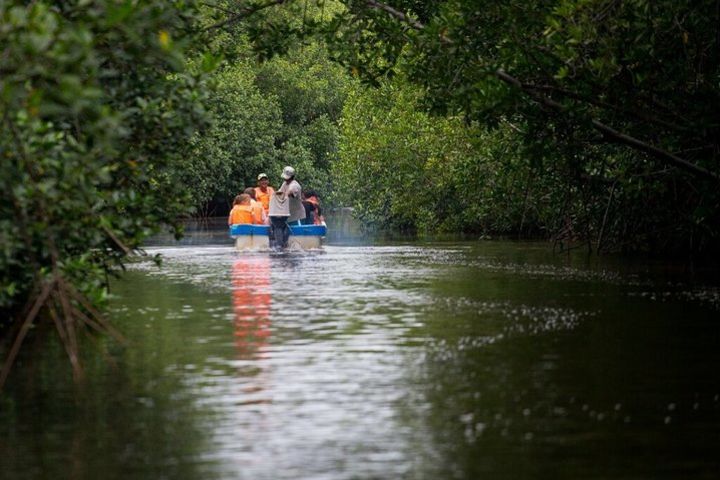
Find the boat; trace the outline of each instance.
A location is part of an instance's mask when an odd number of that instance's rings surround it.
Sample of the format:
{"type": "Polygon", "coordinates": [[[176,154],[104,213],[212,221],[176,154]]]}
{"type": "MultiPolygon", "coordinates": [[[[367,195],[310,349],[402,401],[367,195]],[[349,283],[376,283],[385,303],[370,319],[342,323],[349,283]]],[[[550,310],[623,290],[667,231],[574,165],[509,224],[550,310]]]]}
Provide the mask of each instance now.
{"type": "MultiPolygon", "coordinates": [[[[265,225],[243,224],[234,224],[229,227],[230,237],[234,239],[236,248],[241,251],[250,250],[269,250],[269,226],[265,225]]],[[[288,242],[287,249],[294,250],[305,250],[316,249],[321,247],[322,238],[326,235],[327,229],[326,225],[302,225],[290,226],[290,234],[288,242]]]]}

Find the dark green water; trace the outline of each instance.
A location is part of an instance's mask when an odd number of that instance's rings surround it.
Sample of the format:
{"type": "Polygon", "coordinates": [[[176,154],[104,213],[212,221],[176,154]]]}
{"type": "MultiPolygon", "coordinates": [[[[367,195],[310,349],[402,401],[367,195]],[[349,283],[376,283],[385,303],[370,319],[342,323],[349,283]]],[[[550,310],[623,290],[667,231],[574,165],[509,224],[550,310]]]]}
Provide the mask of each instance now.
{"type": "Polygon", "coordinates": [[[114,286],[111,317],[130,342],[123,348],[107,340],[103,344],[116,367],[89,343],[85,361],[89,380],[74,387],[62,350],[53,343],[28,348],[0,401],[0,478],[25,479],[306,479],[607,479],[718,478],[720,468],[720,291],[712,273],[659,264],[552,255],[547,244],[502,242],[416,243],[367,246],[328,245],[324,252],[281,256],[238,254],[225,244],[151,248],[166,258],[162,268],[140,261],[114,286]],[[32,349],[39,360],[29,361],[32,349]]]}

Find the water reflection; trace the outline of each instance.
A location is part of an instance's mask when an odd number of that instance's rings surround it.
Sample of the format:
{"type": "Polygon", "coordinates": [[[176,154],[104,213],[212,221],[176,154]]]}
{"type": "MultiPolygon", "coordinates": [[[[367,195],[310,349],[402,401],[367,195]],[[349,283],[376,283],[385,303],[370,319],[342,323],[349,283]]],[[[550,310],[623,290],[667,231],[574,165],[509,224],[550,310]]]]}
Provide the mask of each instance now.
{"type": "MultiPolygon", "coordinates": [[[[632,275],[610,265],[576,265],[530,244],[475,244],[327,247],[324,255],[241,255],[227,247],[162,248],[165,264],[161,270],[149,262],[136,264],[115,290],[114,320],[134,343],[125,355],[120,375],[110,375],[86,392],[96,412],[89,416],[58,396],[58,384],[46,384],[35,396],[46,401],[40,408],[15,393],[11,415],[0,411],[0,451],[10,451],[16,461],[3,461],[0,477],[51,478],[53,470],[22,476],[23,465],[69,456],[86,470],[86,478],[108,478],[108,470],[129,478],[297,479],[434,478],[476,479],[681,478],[713,478],[719,469],[720,385],[718,377],[720,326],[712,302],[663,292],[696,290],[693,284],[671,284],[650,273],[632,275]],[[69,444],[63,431],[81,435],[80,449],[69,444]],[[49,406],[44,417],[35,413],[49,406]]],[[[43,358],[48,373],[57,371],[57,355],[43,358]]]]}
{"type": "Polygon", "coordinates": [[[232,292],[234,315],[234,330],[235,340],[238,351],[238,358],[250,360],[267,358],[268,352],[267,347],[270,335],[270,313],[271,303],[270,266],[269,257],[264,256],[242,256],[235,260],[232,269],[232,292]]]}
{"type": "Polygon", "coordinates": [[[270,314],[271,310],[271,274],[269,258],[264,255],[260,256],[239,256],[232,265],[232,297],[234,316],[233,322],[235,343],[237,351],[237,360],[236,365],[241,378],[240,387],[240,398],[235,401],[240,408],[250,405],[270,404],[269,390],[271,381],[268,363],[271,328],[270,314]]]}

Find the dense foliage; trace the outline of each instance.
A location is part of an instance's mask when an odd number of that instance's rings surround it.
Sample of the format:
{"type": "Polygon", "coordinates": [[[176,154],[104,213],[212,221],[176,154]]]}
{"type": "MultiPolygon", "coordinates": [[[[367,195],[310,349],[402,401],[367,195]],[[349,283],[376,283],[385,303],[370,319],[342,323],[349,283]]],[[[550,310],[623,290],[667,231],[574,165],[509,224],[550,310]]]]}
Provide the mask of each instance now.
{"type": "MultiPolygon", "coordinates": [[[[644,200],[646,179],[639,178],[620,189],[616,183],[588,181],[577,172],[573,161],[553,161],[535,156],[532,148],[522,142],[523,132],[511,121],[503,121],[494,129],[477,126],[467,126],[461,117],[437,117],[421,111],[422,94],[402,80],[382,83],[380,88],[355,88],[346,103],[342,123],[341,160],[333,165],[338,201],[353,205],[357,216],[370,228],[426,232],[471,232],[483,235],[500,233],[526,237],[555,237],[561,247],[569,247],[569,240],[586,239],[585,245],[598,250],[615,250],[629,246],[620,244],[618,231],[648,229],[647,216],[637,217],[629,215],[644,200]]],[[[587,162],[597,169],[622,159],[623,151],[607,151],[596,147],[584,153],[595,157],[587,162]]],[[[623,233],[624,237],[647,245],[653,240],[623,233]]]]}
{"type": "Polygon", "coordinates": [[[212,88],[208,89],[207,105],[211,123],[208,128],[196,133],[191,139],[191,148],[176,173],[180,183],[186,185],[193,198],[193,204],[200,208],[199,213],[203,215],[213,213],[207,209],[212,199],[218,197],[224,202],[234,196],[247,185],[255,185],[251,181],[252,175],[272,168],[276,163],[275,134],[281,124],[280,109],[275,99],[263,95],[254,84],[254,73],[252,65],[241,64],[232,67],[226,67],[212,76],[212,88]]]}
{"type": "Polygon", "coordinates": [[[295,167],[304,186],[317,190],[323,195],[330,192],[329,166],[338,158],[338,123],[350,77],[337,65],[331,62],[324,47],[317,43],[293,49],[283,56],[259,64],[242,36],[238,42],[227,38],[212,47],[219,58],[226,57],[209,80],[207,107],[210,114],[210,126],[194,135],[183,164],[177,173],[181,183],[188,185],[201,215],[218,214],[212,207],[228,204],[237,193],[247,186],[255,186],[257,174],[265,171],[270,177],[272,185],[277,185],[283,165],[291,164],[295,167]],[[224,55],[230,49],[232,56],[224,55]]]}
{"type": "MultiPolygon", "coordinates": [[[[233,24],[230,31],[217,30],[216,23],[226,12],[230,2],[204,3],[201,18],[205,43],[195,45],[199,59],[194,64],[212,63],[218,68],[209,77],[206,92],[210,124],[208,128],[197,132],[190,140],[191,145],[177,174],[179,183],[186,184],[201,216],[222,214],[237,193],[248,186],[255,186],[258,173],[265,172],[270,176],[271,185],[277,186],[283,165],[294,165],[304,187],[316,190],[324,197],[331,193],[332,183],[328,173],[330,166],[338,157],[338,124],[350,79],[349,73],[329,58],[328,51],[322,42],[285,42],[275,39],[285,55],[265,58],[247,40],[256,33],[245,25],[233,24]]],[[[268,21],[278,20],[300,29],[302,16],[324,15],[323,10],[305,11],[295,16],[283,11],[274,11],[268,21]]]]}
{"type": "MultiPolygon", "coordinates": [[[[167,224],[178,230],[178,218],[188,211],[188,198],[174,180],[173,172],[189,138],[204,116],[199,76],[187,73],[183,54],[193,20],[193,10],[185,2],[96,0],[65,2],[1,2],[0,7],[0,121],[0,156],[3,162],[0,177],[0,309],[2,322],[22,318],[10,358],[39,312],[54,321],[78,375],[76,333],[89,327],[102,330],[111,328],[93,309],[104,297],[107,276],[146,236],[167,224]]],[[[3,369],[0,385],[7,371],[3,369]]]]}
{"type": "Polygon", "coordinates": [[[720,13],[716,2],[665,1],[559,0],[544,2],[447,0],[432,2],[398,0],[388,4],[372,0],[338,0],[330,19],[309,19],[301,29],[291,21],[283,27],[275,17],[270,30],[260,28],[268,23],[267,7],[280,5],[289,12],[308,2],[271,1],[231,8],[226,20],[247,23],[257,47],[265,56],[272,45],[282,52],[289,38],[304,38],[309,30],[324,36],[334,57],[377,87],[399,72],[423,89],[422,105],[433,112],[462,118],[480,132],[511,122],[534,170],[529,187],[544,197],[543,184],[562,184],[567,193],[556,203],[558,221],[537,225],[560,238],[600,244],[608,238],[610,248],[708,251],[718,244],[720,219],[718,120],[720,47],[717,32],[720,13]],[[284,42],[270,41],[281,36],[284,42]]]}
{"type": "Polygon", "coordinates": [[[557,216],[556,202],[562,201],[565,185],[552,175],[537,178],[537,168],[520,140],[516,125],[506,121],[494,130],[467,126],[461,117],[438,117],[427,114],[420,109],[421,93],[399,80],[384,83],[379,89],[356,87],[346,104],[342,125],[341,161],[334,165],[333,171],[340,202],[355,205],[356,215],[369,227],[398,229],[408,231],[437,232],[513,233],[525,235],[546,235],[548,227],[562,221],[557,216]]]}
{"type": "MultiPolygon", "coordinates": [[[[356,87],[346,102],[342,125],[341,160],[333,165],[338,202],[355,206],[355,214],[368,227],[389,228],[410,231],[417,229],[428,230],[444,229],[451,230],[458,225],[459,215],[470,215],[474,221],[479,220],[473,208],[482,204],[474,199],[468,204],[464,193],[462,200],[456,193],[463,185],[462,178],[479,184],[482,167],[477,157],[477,149],[471,134],[458,119],[432,118],[419,109],[420,94],[399,81],[384,85],[379,90],[356,87]]],[[[468,190],[467,197],[473,196],[468,190]]]]}

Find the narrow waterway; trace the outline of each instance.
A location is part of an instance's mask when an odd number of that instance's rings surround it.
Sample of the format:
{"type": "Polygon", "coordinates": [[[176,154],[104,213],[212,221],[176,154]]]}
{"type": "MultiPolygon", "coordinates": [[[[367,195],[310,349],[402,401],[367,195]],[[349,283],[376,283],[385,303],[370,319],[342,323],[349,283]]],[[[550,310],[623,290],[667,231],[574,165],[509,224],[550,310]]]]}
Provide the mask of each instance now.
{"type": "Polygon", "coordinates": [[[136,262],[113,286],[110,317],[130,342],[124,348],[108,340],[86,346],[87,381],[74,387],[62,349],[51,341],[40,349],[29,347],[0,400],[0,478],[147,479],[523,479],[717,478],[720,467],[720,292],[712,272],[659,263],[553,255],[547,243],[489,242],[402,242],[379,244],[332,243],[319,252],[278,255],[237,253],[224,238],[191,236],[185,245],[152,246],[147,253],[164,257],[160,269],[150,260],[136,262]]]}

